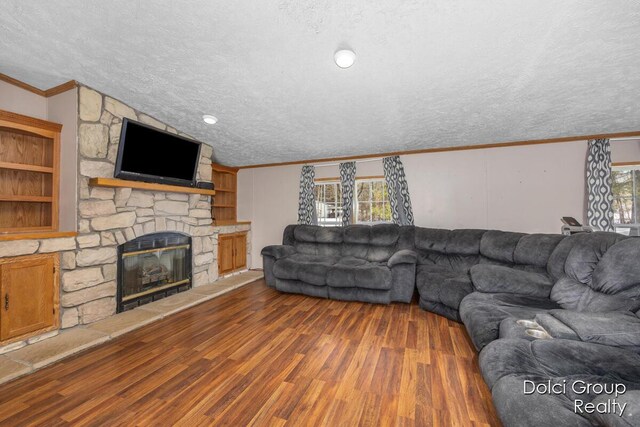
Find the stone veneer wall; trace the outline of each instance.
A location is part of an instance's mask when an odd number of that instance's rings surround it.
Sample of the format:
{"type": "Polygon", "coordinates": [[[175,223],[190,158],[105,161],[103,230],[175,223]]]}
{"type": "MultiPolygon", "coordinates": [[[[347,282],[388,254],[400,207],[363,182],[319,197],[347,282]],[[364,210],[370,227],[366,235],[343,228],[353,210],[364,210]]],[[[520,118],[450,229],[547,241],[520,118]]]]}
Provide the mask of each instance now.
{"type": "MultiPolygon", "coordinates": [[[[92,187],[88,185],[90,177],[113,177],[122,119],[127,117],[179,135],[188,136],[110,97],[84,86],[79,86],[78,104],[78,237],[0,242],[0,257],[16,256],[40,253],[61,252],[61,329],[90,323],[115,314],[117,245],[144,234],[163,231],[178,231],[191,235],[193,239],[193,287],[213,282],[218,278],[217,263],[217,237],[219,230],[212,226],[211,211],[211,196],[92,187]]],[[[211,181],[211,160],[214,150],[203,143],[198,171],[198,180],[211,181]]],[[[28,342],[9,345],[16,348],[28,342]]],[[[39,339],[35,336],[30,342],[39,339]]]]}

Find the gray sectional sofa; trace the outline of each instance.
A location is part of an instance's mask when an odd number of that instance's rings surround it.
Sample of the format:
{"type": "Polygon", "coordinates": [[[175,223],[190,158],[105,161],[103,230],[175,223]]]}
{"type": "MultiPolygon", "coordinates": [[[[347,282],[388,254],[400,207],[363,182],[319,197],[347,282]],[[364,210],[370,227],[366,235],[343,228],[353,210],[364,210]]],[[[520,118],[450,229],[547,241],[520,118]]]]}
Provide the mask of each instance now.
{"type": "Polygon", "coordinates": [[[497,411],[505,426],[640,426],[640,238],[631,238],[613,233],[595,233],[567,236],[548,234],[528,234],[486,230],[447,230],[391,226],[327,228],[290,225],[285,231],[284,244],[263,249],[265,277],[268,284],[280,290],[330,298],[385,303],[394,301],[409,302],[415,285],[420,295],[419,303],[422,308],[464,323],[473,343],[480,352],[479,362],[484,378],[491,389],[497,411]],[[612,395],[592,391],[581,393],[572,388],[576,385],[597,384],[608,387],[624,387],[624,394],[612,395]],[[525,381],[538,387],[553,384],[565,385],[562,393],[524,393],[525,381]],[[587,405],[598,405],[610,412],[586,411],[587,405]],[[623,406],[624,414],[610,413],[623,406]]]}

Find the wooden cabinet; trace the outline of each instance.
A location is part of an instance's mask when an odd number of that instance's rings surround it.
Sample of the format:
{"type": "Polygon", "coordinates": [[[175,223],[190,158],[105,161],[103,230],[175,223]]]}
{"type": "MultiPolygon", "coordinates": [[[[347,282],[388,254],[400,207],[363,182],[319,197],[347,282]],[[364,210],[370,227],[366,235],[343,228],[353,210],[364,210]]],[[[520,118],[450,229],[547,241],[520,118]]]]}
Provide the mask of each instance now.
{"type": "Polygon", "coordinates": [[[0,110],[0,233],[54,231],[58,230],[58,194],[59,172],[59,152],[61,125],[5,111],[0,110]]]}
{"type": "Polygon", "coordinates": [[[238,169],[213,163],[212,166],[212,177],[216,193],[213,204],[212,211],[212,215],[215,225],[227,225],[237,223],[237,211],[236,207],[237,201],[237,175],[238,169]]]}
{"type": "Polygon", "coordinates": [[[59,259],[58,254],[47,254],[0,259],[0,342],[4,343],[58,328],[59,324],[58,306],[59,302],[58,267],[59,259]]]}
{"type": "Polygon", "coordinates": [[[219,274],[224,274],[239,270],[246,268],[247,260],[246,253],[247,235],[244,231],[243,233],[223,234],[219,235],[218,242],[218,266],[219,274]]]}

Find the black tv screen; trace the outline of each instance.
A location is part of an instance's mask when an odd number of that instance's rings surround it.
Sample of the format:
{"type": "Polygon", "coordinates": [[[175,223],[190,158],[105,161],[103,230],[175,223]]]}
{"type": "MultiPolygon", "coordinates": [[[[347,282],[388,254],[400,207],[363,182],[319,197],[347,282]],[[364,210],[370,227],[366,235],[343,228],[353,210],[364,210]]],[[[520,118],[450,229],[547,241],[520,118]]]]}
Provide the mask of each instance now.
{"type": "Polygon", "coordinates": [[[115,178],[188,186],[195,186],[195,182],[200,150],[200,143],[166,132],[154,128],[125,118],[123,122],[115,171],[115,178]]]}

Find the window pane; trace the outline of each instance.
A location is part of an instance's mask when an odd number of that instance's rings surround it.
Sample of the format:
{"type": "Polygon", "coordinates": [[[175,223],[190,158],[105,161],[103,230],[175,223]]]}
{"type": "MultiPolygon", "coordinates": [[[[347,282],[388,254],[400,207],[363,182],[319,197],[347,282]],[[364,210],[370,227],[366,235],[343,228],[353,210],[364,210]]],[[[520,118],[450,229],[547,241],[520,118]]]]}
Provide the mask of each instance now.
{"type": "Polygon", "coordinates": [[[375,222],[381,222],[385,220],[384,213],[384,203],[382,202],[374,202],[371,209],[372,211],[372,221],[375,222]]]}
{"type": "Polygon", "coordinates": [[[628,224],[633,222],[633,198],[629,197],[614,197],[613,207],[614,215],[614,223],[619,224],[628,224]]]}
{"type": "Polygon", "coordinates": [[[370,204],[367,202],[358,202],[358,215],[357,222],[361,223],[366,222],[370,222],[371,220],[371,211],[370,204]]]}
{"type": "Polygon", "coordinates": [[[359,182],[361,183],[357,183],[357,200],[360,201],[369,201],[370,193],[370,183],[368,182],[359,182]]]}
{"type": "Polygon", "coordinates": [[[334,202],[336,201],[336,197],[335,184],[326,184],[325,187],[325,201],[328,202],[334,202]]]}
{"type": "Polygon", "coordinates": [[[626,224],[634,222],[633,199],[633,171],[626,170],[624,171],[612,171],[613,208],[614,212],[614,222],[620,224],[626,224]]]}
{"type": "Polygon", "coordinates": [[[385,200],[385,196],[384,195],[386,188],[384,181],[380,180],[372,183],[372,200],[375,201],[381,201],[385,200]]]}

